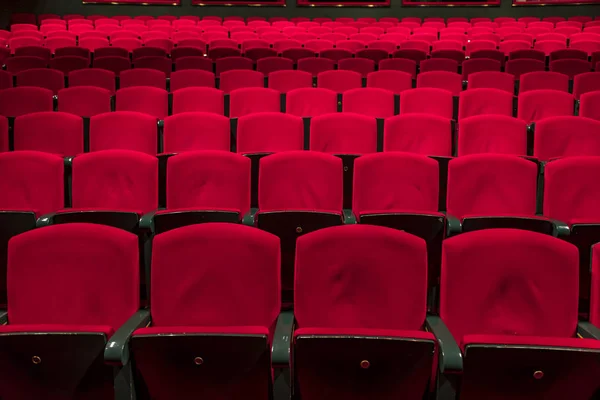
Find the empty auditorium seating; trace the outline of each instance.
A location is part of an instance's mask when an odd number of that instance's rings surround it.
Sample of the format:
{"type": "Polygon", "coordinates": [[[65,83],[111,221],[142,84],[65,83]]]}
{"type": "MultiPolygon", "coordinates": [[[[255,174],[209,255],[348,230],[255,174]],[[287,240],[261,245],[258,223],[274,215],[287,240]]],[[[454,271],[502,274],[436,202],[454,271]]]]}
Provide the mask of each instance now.
{"type": "Polygon", "coordinates": [[[332,90],[320,88],[298,88],[288,92],[286,98],[286,113],[302,117],[308,117],[337,112],[337,94],[332,90]]]}
{"type": "Polygon", "coordinates": [[[208,112],[223,115],[224,113],[224,92],[220,90],[210,87],[189,87],[187,88],[179,89],[173,92],[172,102],[173,106],[173,115],[185,112],[208,112]]]}
{"type": "Polygon", "coordinates": [[[449,119],[453,119],[453,104],[452,93],[444,89],[430,88],[418,88],[416,89],[406,90],[400,93],[400,114],[415,113],[422,113],[436,115],[449,119]]]}
{"type": "Polygon", "coordinates": [[[586,399],[598,390],[597,384],[592,377],[599,367],[594,362],[598,346],[598,341],[577,338],[578,329],[577,316],[578,260],[577,249],[570,244],[547,235],[523,230],[490,229],[459,235],[444,242],[443,253],[439,326],[432,331],[438,336],[444,332],[449,334],[442,345],[444,358],[453,362],[453,373],[462,373],[460,384],[461,397],[484,398],[500,391],[507,396],[519,396],[524,391],[537,393],[548,398],[559,398],[576,394],[586,399]],[[509,283],[520,285],[519,294],[501,289],[509,283]],[[549,381],[549,386],[538,386],[540,378],[549,381]],[[530,257],[533,248],[537,249],[534,263],[530,257]],[[550,303],[555,304],[552,311],[545,311],[550,303]],[[518,370],[513,362],[516,358],[520,360],[518,370]],[[480,268],[482,261],[490,268],[480,268]],[[546,371],[556,371],[548,377],[546,371]],[[548,268],[556,272],[548,275],[548,268]],[[490,300],[496,307],[489,308],[490,300]],[[464,296],[467,290],[472,295],[464,296]],[[489,293],[495,293],[492,300],[489,293]]]}
{"type": "Polygon", "coordinates": [[[229,132],[230,128],[229,119],[216,113],[204,112],[183,112],[164,119],[163,140],[164,151],[167,153],[177,153],[186,151],[203,150],[214,150],[229,151],[230,147],[230,136],[229,132]]]}
{"type": "Polygon", "coordinates": [[[139,258],[138,237],[122,230],[95,224],[64,224],[37,229],[24,233],[11,240],[8,248],[9,304],[10,323],[1,327],[0,338],[2,344],[2,373],[8,380],[0,389],[3,397],[25,396],[33,398],[66,390],[75,395],[109,398],[114,396],[113,368],[104,364],[103,355],[107,340],[139,309],[139,258]],[[26,358],[36,370],[35,376],[13,366],[24,358],[21,354],[31,354],[34,347],[36,352],[26,358]],[[61,378],[54,377],[57,371],[61,371],[61,378]]]}
{"type": "Polygon", "coordinates": [[[117,149],[140,151],[152,155],[156,155],[157,151],[157,118],[141,112],[125,111],[118,111],[116,112],[106,113],[97,115],[90,118],[89,139],[91,152],[102,150],[117,149]]]}
{"type": "Polygon", "coordinates": [[[10,88],[0,91],[0,115],[11,117],[16,117],[30,113],[48,111],[53,111],[53,106],[52,91],[43,88],[31,87],[17,87],[15,88],[10,88]]]}
{"type": "Polygon", "coordinates": [[[516,118],[504,115],[490,115],[484,114],[465,118],[461,120],[458,136],[457,150],[458,156],[482,153],[492,153],[511,154],[524,156],[527,155],[527,126],[525,122],[516,118]]]}
{"type": "Polygon", "coordinates": [[[209,396],[225,394],[228,398],[237,399],[250,392],[259,397],[269,397],[271,377],[270,351],[276,320],[280,310],[279,289],[279,240],[270,234],[238,224],[198,224],[157,235],[153,242],[152,273],[150,278],[153,300],[150,309],[152,324],[135,331],[131,340],[132,353],[141,382],[153,396],[163,397],[172,395],[174,386],[182,397],[193,396],[199,387],[209,396]],[[223,382],[219,377],[229,376],[219,365],[209,363],[221,350],[218,342],[235,351],[233,371],[244,379],[223,382]],[[173,360],[169,344],[179,346],[183,345],[195,356],[188,364],[173,360]],[[199,366],[216,379],[198,380],[197,373],[199,366]],[[204,261],[200,267],[195,262],[199,250],[202,251],[204,261]],[[239,248],[238,252],[227,250],[233,239],[239,248]],[[184,286],[178,277],[183,275],[188,277],[184,286]],[[211,305],[214,301],[220,305],[217,313],[211,305]],[[243,282],[246,289],[240,290],[236,282],[243,282]],[[163,371],[174,371],[178,373],[165,376],[163,371]],[[178,260],[176,270],[172,269],[174,259],[178,260]],[[228,302],[220,301],[226,295],[228,302]],[[174,307],[180,311],[176,313],[172,311],[174,307]],[[210,283],[205,277],[212,276],[210,283]],[[158,369],[156,362],[162,360],[158,369]]]}
{"type": "Polygon", "coordinates": [[[36,112],[19,116],[15,119],[14,126],[14,150],[25,150],[40,151],[65,156],[72,156],[83,152],[84,149],[83,144],[84,140],[83,133],[83,120],[79,117],[68,113],[58,112],[36,112]]]}
{"type": "Polygon", "coordinates": [[[513,94],[499,89],[489,88],[480,88],[478,89],[470,89],[460,93],[459,98],[459,103],[458,116],[459,120],[478,115],[489,115],[491,114],[498,115],[513,116],[513,94]]]}
{"type": "Polygon", "coordinates": [[[168,93],[166,90],[148,86],[132,86],[117,91],[116,96],[116,111],[131,111],[145,113],[159,119],[164,119],[168,114],[168,93]]]}
{"type": "Polygon", "coordinates": [[[533,155],[540,160],[545,161],[560,157],[565,157],[591,155],[600,156],[600,141],[597,133],[600,128],[600,122],[589,118],[569,116],[556,116],[545,118],[536,122],[534,134],[534,148],[533,155]]]}
{"type": "Polygon", "coordinates": [[[518,117],[528,123],[536,122],[545,118],[556,116],[566,116],[573,115],[574,111],[574,99],[571,94],[562,91],[547,89],[537,90],[528,91],[519,95],[518,100],[518,117]]]}
{"type": "Polygon", "coordinates": [[[426,282],[426,256],[425,243],[420,239],[407,233],[382,227],[363,225],[355,225],[322,229],[299,238],[296,255],[295,296],[294,311],[297,323],[293,341],[295,370],[294,376],[298,389],[306,396],[317,398],[348,390],[354,396],[367,395],[369,375],[353,373],[351,369],[344,369],[349,342],[362,348],[361,361],[354,368],[366,369],[381,362],[385,365],[394,358],[394,364],[377,375],[384,387],[385,395],[394,397],[401,393],[404,398],[419,399],[426,390],[432,371],[434,347],[434,335],[423,330],[426,308],[424,287],[426,282]],[[396,304],[404,310],[391,318],[383,313],[379,304],[396,304]],[[339,270],[324,267],[333,263],[340,268],[349,279],[339,282],[339,270]],[[334,368],[336,372],[326,380],[319,379],[327,368],[334,368]],[[373,292],[376,287],[377,295],[368,299],[359,293],[364,289],[373,292]],[[326,363],[321,349],[325,346],[334,357],[326,363]],[[405,260],[401,268],[393,267],[396,258],[405,260]],[[337,292],[331,290],[332,285],[341,291],[337,292]]]}

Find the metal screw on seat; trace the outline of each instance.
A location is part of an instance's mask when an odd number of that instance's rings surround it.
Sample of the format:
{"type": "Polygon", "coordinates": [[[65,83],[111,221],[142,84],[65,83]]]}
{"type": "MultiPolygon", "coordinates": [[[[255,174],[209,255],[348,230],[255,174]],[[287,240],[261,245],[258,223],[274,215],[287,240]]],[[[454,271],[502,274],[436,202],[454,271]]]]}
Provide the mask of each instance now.
{"type": "Polygon", "coordinates": [[[195,357],[194,359],[194,363],[197,365],[202,365],[204,361],[203,360],[201,357],[195,357]]]}
{"type": "Polygon", "coordinates": [[[40,364],[41,362],[41,358],[38,356],[33,356],[32,359],[32,363],[36,365],[40,364]]]}
{"type": "Polygon", "coordinates": [[[300,234],[300,233],[304,232],[303,231],[302,227],[298,226],[297,228],[296,226],[296,233],[300,234]]]}
{"type": "Polygon", "coordinates": [[[360,367],[363,369],[368,369],[370,366],[370,362],[367,360],[362,360],[360,363],[360,367]]]}
{"type": "Polygon", "coordinates": [[[544,374],[542,371],[539,370],[534,372],[533,377],[537,380],[539,380],[543,378],[544,374]]]}

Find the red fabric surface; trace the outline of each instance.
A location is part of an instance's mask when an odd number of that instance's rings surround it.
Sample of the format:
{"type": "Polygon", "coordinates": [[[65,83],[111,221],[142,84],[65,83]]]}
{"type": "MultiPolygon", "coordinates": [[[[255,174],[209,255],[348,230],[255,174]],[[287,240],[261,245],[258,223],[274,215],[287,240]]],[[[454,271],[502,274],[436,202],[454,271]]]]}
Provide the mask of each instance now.
{"type": "Polygon", "coordinates": [[[570,116],[574,114],[574,98],[572,94],[554,90],[533,90],[519,95],[518,102],[518,118],[523,120],[528,123],[540,121],[545,118],[556,116],[570,116]]]}
{"type": "Polygon", "coordinates": [[[514,94],[514,75],[503,72],[493,71],[484,71],[482,72],[477,72],[470,74],[468,80],[468,89],[487,88],[492,88],[505,91],[511,94],[514,94]]]}
{"type": "Polygon", "coordinates": [[[417,88],[432,88],[443,89],[451,92],[453,96],[458,96],[462,90],[462,77],[458,73],[445,71],[431,71],[429,72],[421,72],[417,78],[417,88]]]}
{"type": "Polygon", "coordinates": [[[126,150],[106,150],[97,152],[87,153],[74,158],[72,170],[72,203],[74,208],[89,208],[110,209],[145,213],[158,208],[158,162],[157,158],[143,153],[126,150]]]}
{"type": "Polygon", "coordinates": [[[527,155],[527,126],[525,122],[509,116],[497,115],[480,115],[463,119],[460,124],[458,138],[458,155],[461,156],[480,153],[494,153],[520,155],[527,155]]]}
{"type": "Polygon", "coordinates": [[[258,194],[258,202],[261,211],[299,210],[341,212],[343,201],[343,171],[341,158],[315,151],[289,151],[266,156],[260,160],[258,194]]]}
{"type": "Polygon", "coordinates": [[[49,111],[53,111],[53,92],[47,89],[32,87],[16,87],[5,89],[0,92],[0,115],[11,117],[16,117],[31,113],[49,111]]]}
{"type": "Polygon", "coordinates": [[[150,327],[138,329],[134,331],[133,336],[180,334],[223,334],[246,335],[269,335],[269,330],[267,327],[257,326],[168,326],[164,327],[150,327]]]}
{"type": "Polygon", "coordinates": [[[408,153],[389,152],[365,155],[355,160],[354,169],[353,195],[352,210],[358,216],[366,211],[375,210],[385,212],[437,212],[438,207],[439,181],[438,162],[426,156],[408,153]]]}
{"type": "Polygon", "coordinates": [[[259,112],[261,113],[250,114],[239,118],[237,132],[237,152],[242,154],[253,153],[264,153],[295,150],[303,150],[304,142],[304,130],[302,118],[288,114],[284,114],[279,112],[259,112]]]}
{"type": "Polygon", "coordinates": [[[539,347],[554,347],[569,348],[592,349],[600,350],[600,341],[592,339],[582,339],[570,337],[563,338],[536,336],[522,336],[492,335],[466,335],[462,338],[461,345],[463,349],[469,345],[486,344],[496,344],[502,346],[509,345],[519,345],[539,347]]]}
{"type": "Polygon", "coordinates": [[[458,119],[461,120],[468,117],[479,115],[488,115],[492,114],[509,116],[513,116],[513,94],[498,89],[486,88],[468,90],[461,92],[459,96],[459,104],[458,119]]]}
{"type": "Polygon", "coordinates": [[[452,156],[452,130],[451,119],[430,114],[417,113],[394,116],[385,120],[384,125],[384,151],[399,151],[408,152],[426,155],[445,156],[452,156]]]}
{"type": "MultiPolygon", "coordinates": [[[[245,57],[235,56],[233,57],[226,57],[215,60],[215,66],[216,76],[219,76],[223,72],[234,70],[253,70],[253,61],[245,57]]],[[[233,42],[234,45],[237,46],[237,42],[233,42]]]]}
{"type": "Polygon", "coordinates": [[[58,91],[58,96],[59,100],[58,105],[58,111],[72,114],[83,117],[90,117],[102,113],[111,112],[111,97],[112,93],[108,90],[100,87],[86,86],[75,86],[58,91]]]}
{"type": "MultiPolygon", "coordinates": [[[[308,57],[299,59],[297,63],[298,70],[307,72],[311,73],[312,76],[316,76],[321,73],[326,71],[330,71],[334,70],[335,64],[333,60],[325,58],[308,57]]],[[[322,85],[318,86],[322,88],[322,85]]]]}
{"type": "Polygon", "coordinates": [[[155,69],[145,68],[138,68],[134,69],[129,69],[120,73],[120,89],[129,88],[137,86],[143,86],[161,89],[165,89],[166,85],[166,74],[163,72],[155,69]]]}
{"type": "MultiPolygon", "coordinates": [[[[358,58],[350,58],[342,59],[338,61],[338,70],[350,70],[359,73],[361,77],[365,77],[371,72],[375,72],[375,61],[367,58],[359,58],[365,56],[365,54],[361,54],[358,58]]],[[[363,51],[368,51],[367,49],[363,51]]]]}
{"type": "Polygon", "coordinates": [[[534,216],[536,209],[537,177],[537,165],[533,162],[512,155],[496,154],[476,154],[456,158],[450,161],[448,167],[447,208],[448,213],[460,219],[466,216],[496,216],[509,215],[534,216]]]}
{"type": "Polygon", "coordinates": [[[508,229],[488,229],[462,234],[444,241],[442,254],[440,316],[458,341],[466,335],[504,335],[556,337],[569,338],[574,336],[576,331],[578,308],[578,280],[579,258],[577,248],[573,245],[551,236],[526,230],[508,229]]]}
{"type": "MultiPolygon", "coordinates": [[[[112,56],[110,57],[95,58],[93,63],[93,67],[97,69],[102,69],[107,70],[113,72],[116,76],[120,76],[121,72],[128,72],[131,68],[131,59],[123,57],[112,56]]],[[[81,40],[80,45],[81,47],[81,40]]]]}
{"type": "Polygon", "coordinates": [[[380,61],[379,66],[379,71],[390,70],[394,70],[409,73],[413,79],[416,79],[416,75],[417,63],[415,60],[406,58],[395,58],[391,59],[385,60],[380,61]]]}
{"type": "Polygon", "coordinates": [[[429,114],[451,119],[453,118],[453,104],[452,93],[442,89],[430,88],[419,88],[403,91],[400,95],[400,114],[419,113],[429,114]]]}
{"type": "Polygon", "coordinates": [[[395,94],[399,94],[406,90],[412,89],[412,75],[404,71],[384,70],[380,70],[367,74],[367,87],[379,88],[389,90],[395,94]]]}
{"type": "Polygon", "coordinates": [[[230,94],[230,118],[238,118],[252,113],[267,112],[279,113],[281,109],[281,104],[280,93],[275,90],[262,87],[246,87],[234,90],[230,94]]]}
{"type": "Polygon", "coordinates": [[[331,90],[320,88],[300,88],[289,91],[286,96],[286,113],[301,117],[312,117],[324,114],[333,113],[337,112],[337,93],[331,90]]]}
{"type": "Polygon", "coordinates": [[[370,87],[349,90],[344,93],[342,102],[343,108],[343,112],[355,113],[377,118],[386,118],[394,116],[394,93],[388,90],[370,87]]]}
{"type": "Polygon", "coordinates": [[[167,209],[174,209],[193,208],[197,210],[230,209],[239,211],[242,216],[250,209],[250,160],[245,157],[225,151],[202,151],[200,152],[187,152],[169,158],[167,165],[167,209]]]}
{"type": "Polygon", "coordinates": [[[368,329],[362,328],[314,328],[302,328],[294,330],[294,339],[303,336],[339,336],[346,335],[351,336],[374,337],[382,337],[405,338],[421,340],[428,340],[435,341],[435,337],[432,333],[416,330],[403,330],[381,329],[374,328],[368,329]]]}
{"type": "Polygon", "coordinates": [[[332,70],[319,73],[317,77],[317,87],[327,89],[337,93],[342,93],[349,90],[363,87],[362,86],[362,77],[358,72],[347,70],[338,70],[334,71],[332,70]]]}
{"type": "Polygon", "coordinates": [[[229,151],[230,147],[230,122],[228,118],[214,113],[204,112],[185,112],[165,118],[164,122],[163,139],[164,151],[167,153],[176,153],[184,151],[203,150],[216,150],[229,151]]]}
{"type": "Polygon", "coordinates": [[[600,177],[600,157],[581,156],[583,157],[569,157],[552,161],[546,164],[544,178],[544,196],[543,213],[547,217],[569,223],[573,221],[586,221],[590,223],[600,223],[600,188],[591,183],[600,177]]]}
{"type": "Polygon", "coordinates": [[[244,326],[270,328],[274,325],[280,309],[280,258],[279,239],[269,233],[242,225],[222,223],[192,225],[172,230],[156,236],[153,242],[151,281],[152,285],[151,311],[155,327],[201,326],[210,327],[244,326]],[[198,264],[198,254],[202,254],[202,261],[198,264]],[[179,278],[186,275],[185,281],[179,278]]]}
{"type": "Polygon", "coordinates": [[[375,118],[348,112],[343,113],[333,113],[319,116],[312,118],[310,129],[310,150],[336,154],[358,154],[373,153],[377,151],[377,122],[375,118]]]}
{"type": "Polygon", "coordinates": [[[236,89],[253,87],[256,88],[264,88],[264,75],[258,71],[244,70],[230,70],[222,73],[220,77],[220,89],[226,93],[229,93],[236,89]]]}
{"type": "Polygon", "coordinates": [[[591,63],[587,60],[575,59],[562,59],[558,60],[550,61],[550,70],[558,73],[562,73],[566,75],[571,79],[575,76],[582,73],[588,73],[591,71],[592,67],[591,63]]]}
{"type": "MultiPolygon", "coordinates": [[[[526,73],[545,70],[545,63],[542,61],[530,58],[519,58],[517,59],[510,59],[506,64],[505,68],[505,72],[509,73],[514,75],[516,80],[520,79],[520,76],[526,73]]],[[[544,53],[540,53],[541,56],[544,53]]]]}
{"type": "Polygon", "coordinates": [[[34,68],[16,73],[16,86],[25,86],[40,87],[48,89],[52,91],[55,96],[61,88],[63,90],[65,81],[63,72],[57,70],[45,68],[34,68]]]}
{"type": "Polygon", "coordinates": [[[600,130],[600,122],[587,118],[581,116],[577,117],[571,116],[561,116],[555,117],[547,118],[536,123],[534,135],[534,157],[544,161],[559,157],[581,156],[586,155],[600,155],[600,137],[597,135],[600,130]]]}
{"type": "MultiPolygon", "coordinates": [[[[573,94],[576,99],[580,99],[580,96],[588,92],[600,91],[600,72],[589,72],[576,75],[573,79],[573,94]]],[[[598,50],[600,51],[600,47],[598,50]]]]}
{"type": "MultiPolygon", "coordinates": [[[[282,93],[288,93],[294,89],[305,88],[312,88],[312,75],[309,73],[304,71],[290,70],[278,70],[280,71],[275,71],[268,74],[268,82],[269,88],[276,90],[282,93]]],[[[260,64],[259,60],[258,64],[260,64]]]]}
{"type": "Polygon", "coordinates": [[[140,112],[135,112],[121,111],[101,114],[90,118],[90,151],[95,151],[111,149],[125,149],[138,151],[153,155],[157,154],[157,118],[140,112]]]}
{"type": "Polygon", "coordinates": [[[569,90],[569,76],[558,72],[539,71],[523,74],[520,78],[519,94],[533,90],[542,90],[547,89],[568,92],[569,90]]]}
{"type": "MultiPolygon", "coordinates": [[[[456,74],[458,70],[459,64],[456,60],[445,58],[433,58],[426,60],[422,61],[420,65],[420,72],[450,72],[456,74]]],[[[424,86],[427,87],[438,87],[436,86],[424,86]]],[[[459,47],[463,44],[458,43],[459,47]]],[[[459,75],[459,79],[461,79],[462,84],[462,79],[459,75]]],[[[452,91],[454,94],[454,90],[449,90],[452,91]]],[[[456,79],[455,77],[453,81],[456,79]]]]}
{"type": "Polygon", "coordinates": [[[71,333],[73,332],[78,333],[94,333],[99,332],[105,334],[107,339],[111,337],[117,327],[113,327],[106,325],[100,325],[54,324],[24,324],[20,325],[12,324],[0,325],[0,335],[4,334],[19,333],[41,332],[44,333],[64,333],[62,332],[71,333]]]}
{"type": "Polygon", "coordinates": [[[188,70],[183,70],[172,72],[170,80],[170,89],[173,93],[180,89],[190,87],[209,87],[214,88],[215,84],[215,76],[212,72],[190,69],[188,70]]]}
{"type": "Polygon", "coordinates": [[[426,244],[424,240],[401,231],[389,228],[361,224],[355,225],[345,225],[318,230],[298,238],[295,263],[294,308],[298,328],[363,329],[406,330],[419,330],[424,323],[426,310],[427,263],[426,244]],[[388,310],[395,310],[391,315],[388,310]]]}
{"type": "Polygon", "coordinates": [[[8,120],[5,116],[0,116],[0,153],[9,151],[8,124],[8,120]]]}
{"type": "Polygon", "coordinates": [[[0,210],[34,211],[38,216],[61,209],[64,205],[64,163],[62,158],[57,155],[30,151],[0,153],[0,170],[2,177],[0,181],[0,190],[3,194],[0,198],[0,210]]]}
{"type": "Polygon", "coordinates": [[[14,126],[14,146],[15,150],[25,150],[42,151],[63,156],[72,156],[83,152],[83,122],[82,118],[68,113],[58,112],[38,112],[24,115],[16,118],[14,126]]]}
{"type": "Polygon", "coordinates": [[[26,232],[10,239],[8,249],[8,305],[9,321],[15,325],[43,324],[58,325],[107,325],[116,330],[139,308],[139,253],[137,236],[123,230],[102,225],[72,223],[55,225],[26,232]]]}
{"type": "MultiPolygon", "coordinates": [[[[190,87],[177,90],[178,91],[173,92],[173,115],[185,112],[208,112],[223,115],[224,113],[224,92],[215,88],[203,87],[190,87]]],[[[187,71],[194,71],[192,70],[184,70],[187,71]]]]}
{"type": "MultiPolygon", "coordinates": [[[[144,56],[146,57],[134,58],[133,62],[134,66],[134,71],[138,71],[138,74],[146,73],[145,70],[156,71],[164,73],[166,77],[170,77],[172,69],[172,60],[164,56],[144,56]]],[[[165,88],[166,81],[161,85],[156,87],[163,89],[165,88]]],[[[142,48],[146,50],[153,48],[147,47],[142,48]]]]}
{"type": "Polygon", "coordinates": [[[586,93],[580,96],[580,103],[579,116],[589,118],[596,120],[600,120],[600,110],[599,112],[600,104],[600,91],[596,91],[592,92],[586,93]]]}
{"type": "Polygon", "coordinates": [[[158,119],[164,119],[168,114],[168,94],[166,90],[153,87],[140,86],[136,86],[118,90],[116,94],[116,111],[131,111],[144,113],[152,116],[158,119]]]}

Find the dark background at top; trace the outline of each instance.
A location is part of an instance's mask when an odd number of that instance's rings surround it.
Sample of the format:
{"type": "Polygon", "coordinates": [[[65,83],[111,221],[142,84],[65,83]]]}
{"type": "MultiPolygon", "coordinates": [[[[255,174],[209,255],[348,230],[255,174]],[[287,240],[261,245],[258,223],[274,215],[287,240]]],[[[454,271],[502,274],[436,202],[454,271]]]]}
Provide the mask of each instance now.
{"type": "Polygon", "coordinates": [[[11,12],[55,13],[60,15],[72,13],[87,15],[95,14],[112,15],[200,15],[211,15],[226,16],[230,15],[249,16],[278,16],[291,17],[296,16],[319,17],[383,17],[387,16],[398,17],[410,16],[427,17],[486,17],[509,16],[515,17],[528,16],[553,16],[600,15],[600,5],[562,6],[526,6],[512,7],[511,0],[503,0],[500,6],[488,7],[403,7],[400,0],[392,0],[391,7],[374,8],[354,7],[296,7],[296,0],[287,0],[287,7],[259,7],[237,6],[230,7],[216,6],[191,6],[191,0],[181,0],[182,5],[178,6],[104,5],[82,4],[80,0],[0,0],[0,26],[6,26],[11,12]]]}

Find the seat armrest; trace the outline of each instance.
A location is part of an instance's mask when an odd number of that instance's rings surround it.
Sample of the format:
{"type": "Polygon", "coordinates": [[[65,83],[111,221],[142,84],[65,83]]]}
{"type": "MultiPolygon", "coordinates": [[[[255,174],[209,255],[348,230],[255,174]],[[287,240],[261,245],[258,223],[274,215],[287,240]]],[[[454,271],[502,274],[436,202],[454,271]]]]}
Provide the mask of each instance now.
{"type": "Polygon", "coordinates": [[[445,374],[445,373],[454,374],[461,373],[463,369],[463,358],[462,353],[452,334],[439,316],[427,316],[426,320],[426,324],[428,328],[435,336],[438,343],[439,351],[439,369],[440,373],[445,374]]]}
{"type": "Polygon", "coordinates": [[[344,224],[356,224],[357,222],[356,217],[351,209],[345,209],[344,208],[343,213],[344,224]]]}
{"type": "Polygon", "coordinates": [[[600,340],[600,329],[591,323],[586,321],[578,321],[577,331],[578,335],[585,339],[591,339],[600,340]]]}
{"type": "Polygon", "coordinates": [[[140,218],[139,227],[142,232],[147,233],[153,234],[154,232],[154,217],[157,212],[161,210],[157,210],[151,211],[145,214],[140,218]]]}
{"type": "Polygon", "coordinates": [[[0,325],[3,325],[7,323],[8,321],[8,314],[7,310],[0,310],[0,325]]]}
{"type": "Polygon", "coordinates": [[[462,232],[462,228],[461,221],[456,217],[445,212],[446,222],[446,237],[451,237],[459,234],[462,232]]]}
{"type": "Polygon", "coordinates": [[[551,223],[552,223],[553,229],[552,235],[555,237],[560,238],[564,238],[569,236],[570,234],[570,229],[569,225],[563,222],[558,220],[550,219],[551,223]]]}
{"type": "Polygon", "coordinates": [[[121,366],[126,365],[129,361],[129,341],[133,332],[138,329],[147,326],[151,319],[150,311],[146,309],[138,311],[129,318],[112,336],[105,346],[104,357],[105,362],[114,365],[121,366]]]}
{"type": "Polygon", "coordinates": [[[255,226],[255,216],[258,210],[258,208],[252,208],[243,216],[242,220],[242,224],[253,227],[255,226]]]}
{"type": "Polygon", "coordinates": [[[39,228],[52,225],[54,221],[54,217],[57,213],[50,213],[40,216],[36,221],[36,228],[39,228]]]}
{"type": "Polygon", "coordinates": [[[294,316],[293,311],[288,310],[281,312],[277,320],[272,346],[272,365],[280,367],[288,367],[290,362],[290,355],[294,321],[294,316]]]}

